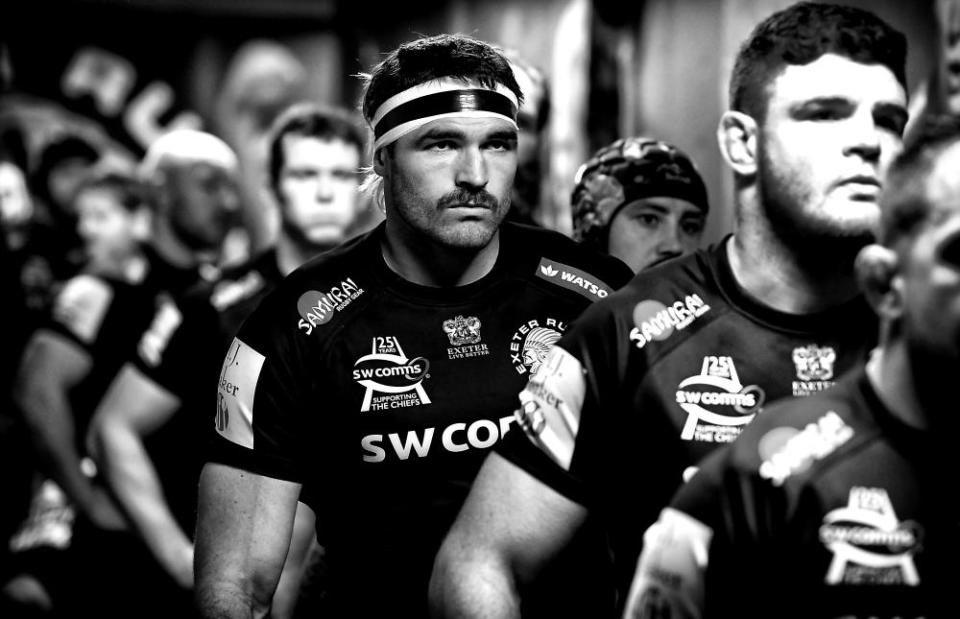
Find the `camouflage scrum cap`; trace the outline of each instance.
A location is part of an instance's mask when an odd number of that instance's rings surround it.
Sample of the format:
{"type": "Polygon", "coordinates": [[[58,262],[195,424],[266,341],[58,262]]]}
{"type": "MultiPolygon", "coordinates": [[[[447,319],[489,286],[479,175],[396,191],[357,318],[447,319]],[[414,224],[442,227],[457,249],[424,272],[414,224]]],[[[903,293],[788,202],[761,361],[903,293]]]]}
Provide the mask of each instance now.
{"type": "Polygon", "coordinates": [[[707,213],[709,209],[706,187],[692,160],[675,146],[659,140],[645,137],[629,137],[620,139],[600,149],[578,169],[571,197],[574,238],[605,248],[608,226],[619,209],[630,202],[649,197],[668,197],[686,200],[707,213]]]}

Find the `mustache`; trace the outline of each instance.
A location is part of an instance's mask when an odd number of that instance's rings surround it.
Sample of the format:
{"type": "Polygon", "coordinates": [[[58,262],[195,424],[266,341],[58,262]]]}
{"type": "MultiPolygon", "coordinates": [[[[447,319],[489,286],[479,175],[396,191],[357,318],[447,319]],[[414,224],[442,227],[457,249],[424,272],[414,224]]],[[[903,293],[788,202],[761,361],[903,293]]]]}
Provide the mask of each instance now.
{"type": "Polygon", "coordinates": [[[458,188],[446,194],[437,201],[440,208],[450,208],[459,206],[480,207],[495,210],[499,206],[499,201],[491,194],[485,190],[473,191],[461,188],[458,188]]]}

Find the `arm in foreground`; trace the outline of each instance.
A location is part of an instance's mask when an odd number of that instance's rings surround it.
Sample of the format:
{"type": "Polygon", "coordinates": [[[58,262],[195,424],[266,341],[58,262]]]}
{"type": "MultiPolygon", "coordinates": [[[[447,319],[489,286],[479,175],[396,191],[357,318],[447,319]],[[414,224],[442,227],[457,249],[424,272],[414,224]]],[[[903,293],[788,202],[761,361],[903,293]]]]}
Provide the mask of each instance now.
{"type": "Polygon", "coordinates": [[[207,463],[203,469],[199,487],[198,516],[195,540],[195,598],[201,618],[212,619],[264,617],[270,611],[271,601],[285,563],[301,488],[300,484],[271,478],[217,463],[207,463]]]}
{"type": "Polygon", "coordinates": [[[531,582],[545,565],[564,548],[586,519],[587,509],[568,499],[498,454],[490,453],[482,467],[467,499],[436,557],[430,583],[431,615],[436,618],[496,617],[511,618],[520,616],[520,602],[524,585],[531,582]]]}
{"type": "Polygon", "coordinates": [[[644,535],[643,551],[640,556],[628,598],[624,618],[671,617],[682,619],[701,619],[704,615],[704,581],[712,532],[709,528],[694,518],[678,510],[668,507],[662,511],[659,520],[648,528],[644,535]]]}
{"type": "Polygon", "coordinates": [[[166,501],[158,472],[143,443],[147,436],[167,423],[180,407],[180,399],[147,377],[132,364],[128,363],[118,373],[95,412],[88,435],[88,445],[110,487],[152,554],[170,575],[185,589],[193,586],[193,546],[188,534],[178,524],[166,501]]]}

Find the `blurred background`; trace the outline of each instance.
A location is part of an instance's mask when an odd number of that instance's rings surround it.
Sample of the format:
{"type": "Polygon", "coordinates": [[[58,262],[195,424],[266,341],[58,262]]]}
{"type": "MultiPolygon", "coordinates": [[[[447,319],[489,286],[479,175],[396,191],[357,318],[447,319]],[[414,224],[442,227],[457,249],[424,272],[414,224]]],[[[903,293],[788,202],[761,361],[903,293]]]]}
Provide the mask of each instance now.
{"type": "MultiPolygon", "coordinates": [[[[356,76],[376,63],[384,52],[420,34],[465,32],[512,50],[545,75],[551,97],[538,152],[541,172],[536,218],[547,226],[570,233],[569,197],[575,171],[593,150],[621,136],[643,134],[670,141],[692,155],[706,180],[712,204],[705,240],[712,242],[730,230],[730,179],[716,148],[715,127],[726,104],[725,88],[735,48],[759,19],[792,2],[777,0],[430,0],[391,2],[353,0],[35,0],[4,3],[0,54],[0,127],[6,148],[20,151],[27,167],[35,166],[44,145],[65,132],[84,136],[121,163],[136,161],[153,138],[172,126],[198,126],[218,134],[240,150],[255,143],[277,111],[293,99],[304,98],[356,107],[361,83],[356,76]]],[[[943,24],[953,19],[956,0],[844,0],[848,4],[870,9],[907,34],[910,44],[908,74],[913,108],[920,111],[949,81],[943,75],[952,69],[947,49],[958,41],[943,24]]]]}

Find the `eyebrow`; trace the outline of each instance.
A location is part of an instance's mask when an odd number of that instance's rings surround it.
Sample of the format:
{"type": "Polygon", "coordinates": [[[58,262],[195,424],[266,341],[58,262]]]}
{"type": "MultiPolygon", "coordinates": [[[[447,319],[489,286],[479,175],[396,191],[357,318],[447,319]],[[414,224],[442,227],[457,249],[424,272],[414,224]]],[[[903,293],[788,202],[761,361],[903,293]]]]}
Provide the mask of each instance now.
{"type": "MultiPolygon", "coordinates": [[[[432,128],[418,138],[416,142],[418,144],[428,141],[443,140],[459,140],[466,139],[466,133],[461,130],[445,127],[432,128]]],[[[517,132],[512,129],[500,129],[483,136],[482,141],[498,140],[517,141],[517,132]]]]}

